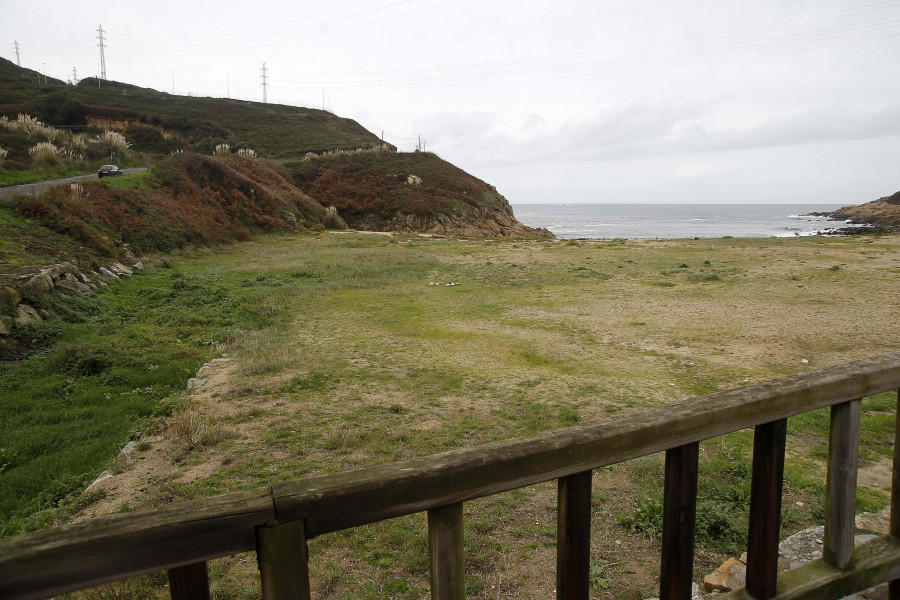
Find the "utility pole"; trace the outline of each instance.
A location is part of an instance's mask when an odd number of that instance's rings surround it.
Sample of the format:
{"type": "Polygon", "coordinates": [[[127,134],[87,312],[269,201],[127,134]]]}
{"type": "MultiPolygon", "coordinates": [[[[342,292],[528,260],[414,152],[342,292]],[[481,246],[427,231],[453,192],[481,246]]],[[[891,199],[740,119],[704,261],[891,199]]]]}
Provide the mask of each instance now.
{"type": "Polygon", "coordinates": [[[77,72],[75,67],[73,67],[73,85],[77,85],[77,72]]]}
{"type": "Polygon", "coordinates": [[[418,135],[417,151],[421,151],[422,150],[422,146],[421,135],[418,135]]]}
{"type": "Polygon", "coordinates": [[[261,76],[263,92],[263,103],[267,103],[267,93],[268,81],[267,68],[265,62],[264,62],[261,69],[261,76]]]}
{"type": "Polygon", "coordinates": [[[326,89],[322,88],[322,109],[324,112],[325,108],[325,90],[326,89]]]}
{"type": "Polygon", "coordinates": [[[231,99],[230,98],[230,73],[228,73],[226,74],[227,78],[227,98],[231,99]]]}
{"type": "Polygon", "coordinates": [[[14,42],[14,47],[16,56],[16,60],[17,66],[21,66],[20,61],[20,47],[16,39],[14,42]]]}
{"type": "Polygon", "coordinates": [[[100,64],[101,66],[100,79],[105,80],[107,79],[105,61],[105,39],[103,35],[102,24],[98,29],[99,34],[98,36],[100,51],[100,64]]]}

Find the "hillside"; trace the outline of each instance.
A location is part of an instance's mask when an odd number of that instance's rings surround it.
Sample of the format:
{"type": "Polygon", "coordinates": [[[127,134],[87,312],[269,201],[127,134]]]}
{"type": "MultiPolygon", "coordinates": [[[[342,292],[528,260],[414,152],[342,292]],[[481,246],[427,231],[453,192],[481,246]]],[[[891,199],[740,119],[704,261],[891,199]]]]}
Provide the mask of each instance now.
{"type": "Polygon", "coordinates": [[[381,140],[353,120],[342,118],[323,110],[218,98],[179,96],[118,82],[85,78],[75,86],[50,78],[45,85],[37,72],[18,67],[10,61],[0,58],[0,113],[13,117],[19,113],[27,113],[52,126],[90,126],[116,129],[129,133],[136,150],[151,153],[167,153],[178,148],[210,154],[218,143],[229,143],[233,148],[248,147],[269,158],[299,157],[307,152],[346,148],[365,148],[382,146],[381,140]]]}
{"type": "Polygon", "coordinates": [[[249,239],[256,233],[287,231],[323,230],[327,212],[321,205],[301,192],[273,167],[259,160],[238,156],[223,158],[184,154],[168,159],[149,172],[117,179],[86,182],[77,186],[60,186],[36,198],[23,198],[6,217],[0,216],[0,237],[10,242],[0,244],[0,283],[14,285],[17,277],[53,262],[69,260],[83,268],[98,268],[108,256],[128,261],[127,252],[169,251],[189,244],[204,246],[249,239]]]}
{"type": "MultiPolygon", "coordinates": [[[[75,158],[53,157],[55,169],[78,165],[84,172],[93,163],[158,159],[182,152],[204,155],[248,149],[251,153],[287,167],[300,189],[293,187],[290,175],[278,184],[275,196],[290,204],[305,194],[302,226],[321,226],[325,206],[334,206],[350,225],[359,229],[470,236],[553,236],[547,231],[528,228],[517,221],[507,200],[493,187],[430,153],[398,153],[356,122],[321,110],[225,99],[177,96],[123,83],[85,79],[73,86],[57,80],[41,81],[41,75],[0,58],[0,114],[9,120],[9,127],[0,127],[0,145],[8,150],[6,169],[25,170],[38,162],[30,154],[35,143],[44,140],[66,148],[75,158]],[[108,152],[97,139],[109,129],[119,135],[120,145],[108,152]],[[13,123],[21,113],[37,119],[39,123],[13,123]]],[[[202,199],[202,213],[219,200],[227,203],[213,212],[229,211],[230,177],[206,177],[224,164],[195,158],[172,161],[160,171],[155,200],[146,200],[146,190],[121,191],[107,200],[110,207],[118,201],[130,215],[130,202],[185,211],[183,202],[164,201],[160,195],[171,193],[176,198],[190,181],[189,197],[202,199]],[[172,169],[179,170],[188,160],[193,167],[181,170],[175,183],[166,179],[172,169]]],[[[275,228],[283,226],[273,204],[245,210],[235,222],[224,220],[218,233],[174,227],[178,231],[169,235],[165,219],[179,215],[156,215],[151,227],[134,227],[118,230],[110,223],[102,224],[118,236],[157,249],[188,243],[209,243],[234,237],[220,232],[232,227],[270,227],[257,219],[244,217],[255,211],[275,220],[275,228]]],[[[54,218],[59,222],[83,218],[65,211],[79,211],[77,203],[60,203],[54,218]]],[[[242,194],[248,206],[261,199],[242,194]]],[[[59,200],[67,192],[59,191],[52,199],[59,200]]],[[[231,166],[253,164],[238,161],[231,166]]]]}
{"type": "Polygon", "coordinates": [[[881,198],[861,205],[844,207],[829,214],[830,218],[838,220],[849,220],[855,223],[870,224],[886,232],[900,231],[900,190],[892,195],[881,198]]]}
{"type": "Polygon", "coordinates": [[[383,151],[349,152],[310,157],[285,164],[302,190],[325,205],[333,205],[351,227],[359,229],[481,237],[486,236],[522,236],[553,237],[548,231],[528,228],[517,221],[507,200],[493,187],[431,153],[398,153],[383,151]]]}

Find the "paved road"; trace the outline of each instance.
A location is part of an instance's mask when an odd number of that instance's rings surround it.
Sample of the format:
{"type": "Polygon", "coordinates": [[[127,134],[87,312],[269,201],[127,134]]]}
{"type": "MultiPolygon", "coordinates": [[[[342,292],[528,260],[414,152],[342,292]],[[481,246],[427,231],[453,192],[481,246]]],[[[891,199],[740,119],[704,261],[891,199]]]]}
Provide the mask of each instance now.
{"type": "MultiPolygon", "coordinates": [[[[97,179],[97,174],[88,174],[60,179],[44,181],[13,186],[0,187],[0,201],[7,200],[15,196],[26,195],[37,195],[42,193],[51,187],[68,184],[73,182],[91,179],[97,179]]],[[[123,170],[124,174],[128,174],[146,171],[146,168],[132,168],[123,170]]]]}

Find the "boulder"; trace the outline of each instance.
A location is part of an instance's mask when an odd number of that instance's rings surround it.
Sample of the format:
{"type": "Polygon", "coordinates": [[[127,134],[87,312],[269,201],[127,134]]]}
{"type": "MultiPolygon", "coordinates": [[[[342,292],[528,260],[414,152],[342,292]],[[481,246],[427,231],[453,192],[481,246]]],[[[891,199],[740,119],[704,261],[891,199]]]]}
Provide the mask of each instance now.
{"type": "Polygon", "coordinates": [[[12,331],[13,325],[13,321],[12,317],[5,315],[0,315],[0,335],[10,335],[12,331]]]}
{"type": "Polygon", "coordinates": [[[130,441],[121,450],[117,457],[117,462],[120,467],[127,467],[133,463],[132,455],[138,444],[136,441],[130,441]]]}
{"type": "Polygon", "coordinates": [[[186,389],[189,390],[193,390],[201,388],[206,382],[205,378],[194,377],[196,378],[188,378],[186,389]]]}
{"type": "Polygon", "coordinates": [[[869,532],[881,535],[886,535],[890,533],[889,529],[890,525],[890,505],[878,512],[874,513],[867,512],[861,513],[856,516],[855,525],[858,530],[869,532]]]}
{"type": "Polygon", "coordinates": [[[86,493],[91,491],[95,488],[102,482],[114,476],[112,472],[108,470],[101,473],[84,491],[86,493]]]}
{"type": "Polygon", "coordinates": [[[746,564],[739,559],[733,558],[729,558],[715,571],[704,578],[704,590],[707,592],[724,592],[742,588],[745,584],[746,576],[746,564]]]}
{"type": "Polygon", "coordinates": [[[100,267],[100,274],[104,277],[116,279],[120,278],[119,277],[119,276],[108,269],[104,267],[100,267]]]}
{"type": "Polygon", "coordinates": [[[66,273],[65,276],[60,278],[57,282],[57,287],[63,289],[78,293],[85,295],[89,295],[93,293],[91,289],[86,285],[78,281],[72,273],[66,273]]]}
{"type": "Polygon", "coordinates": [[[131,268],[133,270],[141,270],[145,269],[141,261],[137,261],[139,262],[134,263],[131,268]]]}
{"type": "Polygon", "coordinates": [[[5,286],[0,287],[0,312],[5,308],[13,308],[21,302],[22,296],[18,291],[11,287],[5,286]]]}
{"type": "Polygon", "coordinates": [[[25,304],[19,304],[17,307],[18,314],[14,321],[16,328],[22,328],[39,323],[43,320],[34,308],[25,304]]]}
{"type": "Polygon", "coordinates": [[[51,276],[45,271],[33,276],[24,284],[19,287],[19,292],[22,298],[34,302],[38,301],[48,291],[54,286],[51,276]]]}
{"type": "Polygon", "coordinates": [[[119,262],[116,262],[111,265],[109,269],[113,272],[120,276],[130,276],[133,274],[133,270],[119,262]]]}

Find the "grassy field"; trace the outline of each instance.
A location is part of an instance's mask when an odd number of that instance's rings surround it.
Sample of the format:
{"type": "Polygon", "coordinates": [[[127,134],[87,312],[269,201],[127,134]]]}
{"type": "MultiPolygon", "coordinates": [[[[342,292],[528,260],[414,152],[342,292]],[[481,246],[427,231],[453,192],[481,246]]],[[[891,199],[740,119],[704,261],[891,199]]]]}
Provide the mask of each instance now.
{"type": "MultiPolygon", "coordinates": [[[[227,248],[148,260],[148,270],[90,302],[48,325],[46,350],[28,361],[0,366],[0,431],[5,457],[0,463],[0,504],[6,535],[61,520],[125,511],[438,452],[616,415],[784,375],[893,351],[900,347],[896,294],[900,273],[900,238],[637,241],[478,241],[354,234],[264,237],[227,248]],[[102,469],[127,439],[142,439],[134,462],[86,496],[76,490],[102,469]],[[183,385],[203,361],[226,354],[231,360],[212,369],[206,386],[189,396],[183,385]],[[91,427],[69,428],[75,414],[91,427]]],[[[555,484],[542,484],[466,504],[467,586],[469,598],[550,597],[554,588],[555,484]]],[[[655,595],[662,461],[657,455],[595,472],[592,582],[597,598],[642,598],[655,595]]],[[[316,597],[420,598],[427,593],[427,534],[424,514],[312,539],[310,548],[316,597]]],[[[746,534],[751,434],[741,432],[702,444],[697,577],[740,549],[746,534]]],[[[790,420],[784,509],[785,535],[821,520],[828,414],[817,412],[790,420]]],[[[864,401],[860,511],[885,505],[884,474],[889,471],[895,398],[884,394],[864,401]]],[[[211,567],[216,598],[259,597],[254,557],[244,555],[213,562],[211,567]]],[[[144,598],[164,594],[165,577],[153,576],[108,586],[82,597],[144,598]]]]}

